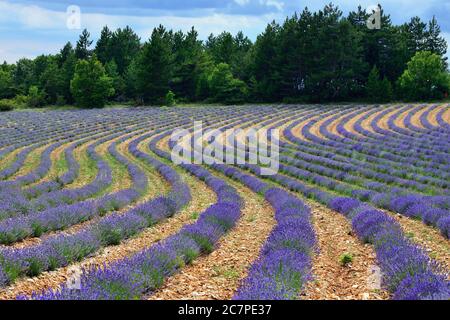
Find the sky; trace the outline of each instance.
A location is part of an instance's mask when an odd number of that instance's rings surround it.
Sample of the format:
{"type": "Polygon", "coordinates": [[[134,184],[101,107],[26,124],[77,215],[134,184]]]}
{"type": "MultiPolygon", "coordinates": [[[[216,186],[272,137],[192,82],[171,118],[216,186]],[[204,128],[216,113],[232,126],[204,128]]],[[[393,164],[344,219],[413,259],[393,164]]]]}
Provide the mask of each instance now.
{"type": "MultiPolygon", "coordinates": [[[[213,33],[217,34],[225,30],[235,33],[241,30],[253,40],[264,30],[267,24],[273,20],[281,22],[288,16],[307,7],[312,11],[320,9],[332,0],[117,0],[68,0],[33,1],[25,0],[0,0],[0,61],[14,62],[23,57],[33,58],[40,54],[57,53],[68,40],[75,44],[82,29],[87,28],[91,33],[93,40],[97,39],[103,26],[108,25],[111,30],[129,25],[137,32],[143,42],[148,39],[153,28],[161,24],[175,30],[188,30],[194,25],[202,39],[206,39],[209,34],[213,33]],[[74,11],[68,11],[69,6],[76,6],[74,11]]],[[[436,16],[446,39],[450,44],[450,0],[336,0],[332,2],[345,13],[355,10],[360,5],[364,8],[381,3],[386,13],[391,15],[393,22],[398,24],[409,21],[411,17],[418,16],[427,21],[436,16]]]]}

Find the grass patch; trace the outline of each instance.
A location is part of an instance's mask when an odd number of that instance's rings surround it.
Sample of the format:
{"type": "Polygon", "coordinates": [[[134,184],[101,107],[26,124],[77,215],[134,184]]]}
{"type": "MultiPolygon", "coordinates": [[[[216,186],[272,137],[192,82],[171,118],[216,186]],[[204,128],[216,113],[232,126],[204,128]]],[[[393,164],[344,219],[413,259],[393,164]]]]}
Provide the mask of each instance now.
{"type": "Polygon", "coordinates": [[[97,176],[98,170],[96,162],[87,154],[88,145],[83,145],[82,147],[76,148],[74,152],[74,156],[75,160],[79,163],[79,174],[73,183],[68,186],[68,188],[77,188],[81,186],[86,185],[92,182],[95,178],[97,176]]]}
{"type": "Polygon", "coordinates": [[[339,259],[340,264],[345,267],[349,266],[354,260],[354,258],[352,254],[349,253],[345,253],[341,255],[339,259]]]}
{"type": "Polygon", "coordinates": [[[29,173],[34,169],[36,169],[39,165],[41,161],[41,157],[42,153],[48,146],[47,144],[46,146],[40,147],[31,151],[27,156],[25,161],[23,165],[16,174],[15,174],[11,177],[14,178],[25,175],[29,173]]]}
{"type": "Polygon", "coordinates": [[[18,154],[22,149],[21,147],[21,149],[17,149],[8,154],[1,160],[0,161],[0,170],[3,170],[8,167],[15,161],[18,154]]]}

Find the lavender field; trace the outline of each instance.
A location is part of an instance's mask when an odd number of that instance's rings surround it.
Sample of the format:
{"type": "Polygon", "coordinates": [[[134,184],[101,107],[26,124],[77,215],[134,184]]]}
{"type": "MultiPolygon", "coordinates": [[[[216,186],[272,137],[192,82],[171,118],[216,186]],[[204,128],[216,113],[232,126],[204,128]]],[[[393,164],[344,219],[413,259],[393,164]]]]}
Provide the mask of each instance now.
{"type": "MultiPolygon", "coordinates": [[[[441,104],[386,105],[275,105],[150,108],[121,108],[94,110],[5,112],[0,115],[0,299],[73,300],[186,300],[231,300],[449,300],[450,294],[450,106],[441,104]],[[176,164],[172,163],[170,138],[175,129],[186,129],[191,145],[201,144],[205,147],[218,141],[197,141],[193,131],[194,121],[202,121],[204,132],[240,128],[243,135],[251,128],[279,129],[279,170],[273,175],[263,175],[264,165],[248,163],[176,164]]],[[[237,141],[221,140],[223,148],[232,143],[250,159],[252,152],[238,136],[237,141]]]]}

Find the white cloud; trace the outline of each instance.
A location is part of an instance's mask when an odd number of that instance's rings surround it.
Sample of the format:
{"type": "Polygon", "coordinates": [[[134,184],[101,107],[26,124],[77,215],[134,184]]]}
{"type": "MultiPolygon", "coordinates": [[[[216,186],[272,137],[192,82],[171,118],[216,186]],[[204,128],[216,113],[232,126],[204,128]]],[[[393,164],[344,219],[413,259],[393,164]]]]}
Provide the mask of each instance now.
{"type": "Polygon", "coordinates": [[[249,4],[250,0],[234,0],[234,2],[241,6],[245,6],[245,5],[249,4]]]}
{"type": "MultiPolygon", "coordinates": [[[[83,13],[82,7],[81,22],[81,27],[86,28],[97,38],[103,25],[107,25],[112,29],[129,25],[140,35],[143,41],[147,40],[155,26],[162,24],[169,28],[187,30],[195,26],[199,33],[201,38],[205,39],[210,33],[219,33],[225,30],[235,33],[241,29],[252,38],[264,30],[265,26],[272,20],[282,21],[290,10],[300,10],[307,5],[311,10],[321,9],[329,0],[306,1],[302,0],[295,0],[295,8],[293,9],[293,3],[280,0],[258,0],[261,5],[273,8],[274,13],[263,15],[241,15],[221,13],[211,10],[201,11],[202,16],[184,16],[180,15],[148,16],[119,15],[95,13],[83,13]]],[[[14,61],[23,56],[32,57],[42,53],[53,53],[67,41],[76,39],[80,30],[67,30],[67,13],[62,11],[56,11],[33,5],[20,4],[4,0],[0,0],[0,60],[5,58],[9,61],[14,61]],[[10,42],[8,36],[16,32],[22,31],[25,35],[21,42],[10,42]]],[[[425,12],[433,12],[433,8],[450,7],[450,0],[431,0],[426,2],[417,0],[393,0],[383,3],[387,13],[392,14],[393,20],[397,23],[404,22],[413,16],[417,15],[421,16],[425,12]]],[[[344,11],[353,10],[357,7],[356,1],[340,1],[339,5],[344,11]]],[[[240,6],[250,6],[252,2],[248,0],[233,0],[240,6]]],[[[365,7],[378,2],[373,0],[360,0],[361,5],[365,7]]],[[[444,29],[446,39],[450,44],[450,33],[444,29]]]]}
{"type": "Polygon", "coordinates": [[[15,4],[5,1],[0,1],[0,12],[3,12],[0,16],[0,23],[6,26],[9,24],[17,25],[18,23],[22,28],[37,29],[48,29],[63,26],[65,26],[66,17],[66,13],[48,10],[35,5],[29,5],[15,4]]]}
{"type": "Polygon", "coordinates": [[[6,41],[0,41],[0,63],[6,61],[9,63],[14,63],[22,58],[33,58],[42,53],[47,52],[57,52],[61,49],[64,44],[64,41],[61,42],[57,41],[47,41],[44,43],[41,41],[33,41],[10,40],[6,41]]]}
{"type": "Polygon", "coordinates": [[[260,0],[260,4],[269,7],[274,7],[279,11],[283,11],[284,5],[285,5],[284,2],[276,0],[260,0]]]}
{"type": "MultiPolygon", "coordinates": [[[[7,1],[0,1],[0,30],[7,30],[2,32],[4,37],[0,34],[0,60],[5,59],[9,62],[13,62],[22,57],[31,58],[43,53],[56,53],[67,41],[75,39],[81,30],[68,30],[67,25],[68,13],[46,9],[33,5],[13,4],[7,1]],[[31,41],[27,38],[21,41],[11,41],[6,37],[8,31],[21,30],[33,37],[38,34],[40,38],[46,38],[41,41],[31,41]]],[[[107,25],[112,29],[130,25],[144,41],[148,39],[154,27],[162,24],[170,29],[188,31],[193,25],[197,29],[201,38],[205,40],[210,33],[217,34],[225,30],[235,33],[241,30],[245,31],[249,36],[254,37],[265,28],[266,24],[272,20],[283,18],[282,13],[258,16],[232,15],[217,13],[212,13],[202,16],[187,17],[179,16],[136,16],[108,15],[96,13],[84,13],[81,9],[81,28],[87,28],[92,34],[94,38],[98,37],[103,26],[107,25]]],[[[244,4],[249,0],[236,0],[244,4]]]]}

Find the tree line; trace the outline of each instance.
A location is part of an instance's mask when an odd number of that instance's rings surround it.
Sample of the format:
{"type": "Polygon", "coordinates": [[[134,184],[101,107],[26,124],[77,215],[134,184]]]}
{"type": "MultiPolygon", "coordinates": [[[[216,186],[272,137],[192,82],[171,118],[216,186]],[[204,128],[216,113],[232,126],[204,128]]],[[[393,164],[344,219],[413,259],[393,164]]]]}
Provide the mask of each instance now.
{"type": "Polygon", "coordinates": [[[371,15],[360,7],[346,16],[332,3],[315,13],[307,9],[288,17],[282,24],[272,21],[254,43],[241,32],[234,35],[228,32],[209,36],[206,41],[199,40],[198,32],[193,28],[187,32],[169,30],[162,26],[155,28],[147,41],[143,43],[138,35],[129,27],[111,30],[105,25],[95,45],[87,29],[82,32],[75,46],[68,42],[56,55],[42,55],[32,59],[22,59],[13,64],[2,63],[0,69],[0,105],[25,105],[35,107],[50,104],[55,105],[76,104],[82,107],[101,107],[110,102],[132,102],[138,105],[170,105],[177,102],[205,102],[231,104],[249,102],[323,102],[356,101],[387,102],[394,99],[411,100],[441,99],[447,97],[450,83],[447,67],[447,45],[435,18],[425,23],[418,16],[401,25],[393,25],[389,15],[381,11],[381,30],[370,30],[365,23],[371,15]]]}

